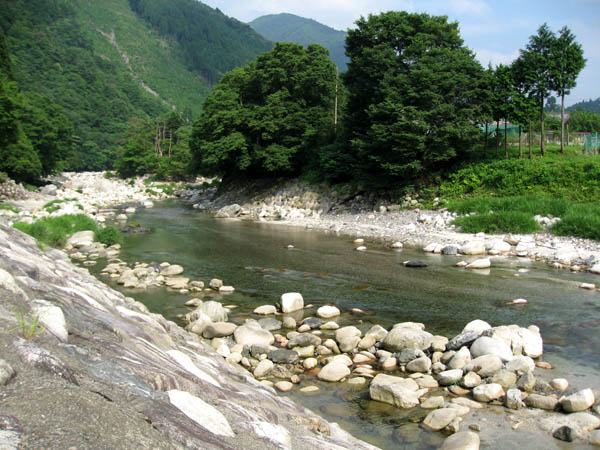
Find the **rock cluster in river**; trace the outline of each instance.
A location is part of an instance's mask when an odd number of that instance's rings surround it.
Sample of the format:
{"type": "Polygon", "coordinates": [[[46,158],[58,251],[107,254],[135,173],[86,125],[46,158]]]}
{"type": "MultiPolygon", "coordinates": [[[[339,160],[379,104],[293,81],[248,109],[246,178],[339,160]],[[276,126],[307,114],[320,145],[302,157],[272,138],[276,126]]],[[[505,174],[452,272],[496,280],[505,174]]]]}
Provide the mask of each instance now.
{"type": "Polygon", "coordinates": [[[461,419],[472,410],[491,405],[501,406],[509,410],[528,408],[556,412],[560,418],[547,422],[553,433],[558,428],[551,423],[566,423],[574,439],[594,442],[595,436],[589,432],[600,425],[600,420],[592,409],[596,403],[596,393],[591,389],[569,392],[569,382],[559,377],[548,382],[536,375],[536,367],[549,368],[541,359],[543,352],[543,342],[538,327],[533,325],[526,328],[515,325],[493,327],[485,321],[475,320],[467,324],[461,333],[451,339],[429,333],[421,323],[408,322],[395,324],[389,331],[377,324],[367,329],[351,325],[341,326],[335,321],[340,310],[332,305],[321,306],[317,311],[339,311],[332,317],[303,317],[303,299],[299,293],[282,294],[280,310],[292,299],[298,301],[292,310],[278,312],[273,305],[259,306],[254,312],[259,318],[235,324],[227,322],[228,309],[213,301],[195,303],[196,309],[186,315],[188,329],[210,340],[212,347],[230,363],[239,364],[251,371],[255,378],[282,391],[288,391],[296,385],[301,392],[314,392],[319,390],[313,378],[328,382],[345,382],[355,387],[368,389],[370,399],[403,408],[421,408],[428,411],[422,425],[431,430],[459,434],[446,444],[446,448],[464,448],[451,446],[452,442],[462,440],[474,442],[473,432],[461,432],[461,419]],[[567,414],[566,422],[559,419],[567,414]],[[578,426],[582,420],[588,425],[578,426]]]}

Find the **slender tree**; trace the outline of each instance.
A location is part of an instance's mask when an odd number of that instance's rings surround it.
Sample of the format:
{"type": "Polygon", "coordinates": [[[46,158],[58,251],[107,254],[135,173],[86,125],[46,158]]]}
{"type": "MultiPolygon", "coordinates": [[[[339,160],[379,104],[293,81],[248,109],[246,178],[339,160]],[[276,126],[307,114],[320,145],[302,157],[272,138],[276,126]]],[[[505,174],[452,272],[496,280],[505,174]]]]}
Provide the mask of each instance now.
{"type": "Polygon", "coordinates": [[[586,61],[583,56],[583,51],[581,45],[575,41],[575,37],[572,33],[569,28],[565,26],[560,30],[557,38],[553,41],[553,45],[551,49],[551,55],[553,64],[551,73],[552,79],[552,89],[555,90],[561,99],[561,153],[565,153],[564,138],[565,123],[564,114],[565,109],[564,104],[565,95],[570,93],[570,90],[575,87],[577,77],[585,65],[586,61]]]}
{"type": "Polygon", "coordinates": [[[555,34],[551,31],[547,24],[544,24],[538,29],[537,34],[530,36],[529,41],[525,49],[520,51],[519,61],[519,67],[522,72],[520,77],[525,81],[532,95],[536,97],[539,108],[540,120],[541,125],[540,132],[540,149],[543,157],[545,153],[544,128],[544,102],[553,88],[552,79],[553,70],[552,51],[556,38],[555,34]]]}

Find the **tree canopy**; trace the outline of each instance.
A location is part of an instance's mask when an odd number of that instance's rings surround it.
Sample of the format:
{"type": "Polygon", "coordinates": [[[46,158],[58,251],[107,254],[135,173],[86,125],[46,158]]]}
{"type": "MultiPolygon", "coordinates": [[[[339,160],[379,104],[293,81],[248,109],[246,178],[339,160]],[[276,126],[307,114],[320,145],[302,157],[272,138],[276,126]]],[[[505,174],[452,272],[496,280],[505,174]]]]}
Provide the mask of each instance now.
{"type": "Polygon", "coordinates": [[[257,177],[269,175],[296,174],[321,142],[330,134],[334,124],[334,114],[336,70],[325,49],[317,45],[310,45],[306,48],[298,44],[278,43],[273,50],[244,67],[236,69],[225,75],[216,87],[214,93],[206,100],[201,118],[194,124],[191,146],[196,166],[201,174],[213,174],[228,175],[239,173],[257,177]]]}
{"type": "Polygon", "coordinates": [[[482,134],[477,126],[482,116],[484,70],[460,38],[457,23],[449,23],[445,16],[436,17],[425,14],[410,14],[406,12],[389,12],[356,21],[357,28],[348,31],[346,50],[351,60],[343,78],[349,93],[347,108],[347,132],[349,145],[358,162],[357,169],[360,177],[385,182],[415,179],[428,172],[437,170],[452,162],[460,160],[482,134]]]}

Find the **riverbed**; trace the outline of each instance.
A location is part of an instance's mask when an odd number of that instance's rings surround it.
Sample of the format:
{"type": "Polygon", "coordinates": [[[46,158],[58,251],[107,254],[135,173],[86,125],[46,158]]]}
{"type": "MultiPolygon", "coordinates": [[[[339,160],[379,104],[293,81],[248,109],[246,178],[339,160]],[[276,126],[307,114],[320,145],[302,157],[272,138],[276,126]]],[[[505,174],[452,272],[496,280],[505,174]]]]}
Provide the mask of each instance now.
{"type": "MultiPolygon", "coordinates": [[[[153,230],[150,234],[128,235],[120,256],[125,262],[167,262],[183,265],[187,278],[208,282],[211,278],[219,278],[236,288],[235,293],[221,297],[222,303],[238,305],[230,317],[241,323],[256,306],[276,303],[283,292],[301,292],[307,305],[335,304],[344,312],[337,322],[342,326],[352,324],[364,330],[377,323],[387,328],[398,322],[424,322],[427,331],[451,337],[459,333],[467,322],[480,318],[493,324],[539,325],[545,342],[543,359],[556,366],[551,377],[566,376],[574,387],[599,387],[600,336],[596,331],[600,321],[600,293],[579,289],[581,282],[594,282],[596,275],[555,270],[526,258],[495,258],[488,271],[471,271],[454,267],[458,259],[452,256],[432,255],[409,249],[393,250],[367,240],[368,251],[357,252],[351,238],[299,228],[236,220],[220,220],[174,201],[156,203],[154,208],[140,210],[129,219],[153,230]],[[407,268],[401,262],[419,258],[429,263],[427,268],[407,268]],[[509,306],[505,303],[517,298],[527,298],[528,304],[509,306]],[[359,316],[349,313],[352,308],[364,309],[368,314],[359,316]]],[[[361,438],[383,448],[435,448],[444,440],[441,434],[424,431],[418,424],[425,412],[400,409],[368,400],[368,391],[353,391],[344,385],[320,383],[315,377],[303,377],[302,385],[314,384],[322,388],[316,395],[300,394],[297,389],[288,395],[361,438]]],[[[178,322],[178,315],[190,311],[183,304],[191,297],[159,288],[146,291],[123,291],[144,303],[153,311],[178,322]]],[[[503,437],[494,440],[482,431],[482,448],[497,448],[503,437]]],[[[523,447],[522,436],[513,436],[514,448],[523,447]]],[[[549,437],[556,449],[565,445],[549,437]]],[[[535,448],[547,448],[547,442],[540,441],[535,448]]],[[[315,309],[307,309],[304,316],[309,316],[315,309]]]]}

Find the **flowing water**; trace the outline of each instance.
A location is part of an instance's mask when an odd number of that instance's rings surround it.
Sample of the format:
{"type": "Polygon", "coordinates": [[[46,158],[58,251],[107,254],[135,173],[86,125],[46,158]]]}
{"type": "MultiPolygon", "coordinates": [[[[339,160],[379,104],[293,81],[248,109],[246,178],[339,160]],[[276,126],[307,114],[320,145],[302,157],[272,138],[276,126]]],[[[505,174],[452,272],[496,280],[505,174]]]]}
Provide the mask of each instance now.
{"type": "MultiPolygon", "coordinates": [[[[120,258],[126,261],[165,262],[183,265],[187,278],[207,281],[218,277],[237,291],[223,298],[222,303],[240,305],[230,317],[238,322],[249,316],[255,307],[264,304],[275,304],[283,292],[300,292],[307,303],[317,306],[328,303],[336,304],[345,313],[337,320],[340,325],[356,325],[364,331],[375,323],[388,327],[398,322],[424,322],[427,331],[451,337],[459,333],[466,323],[474,319],[486,320],[493,325],[517,324],[523,326],[534,324],[540,326],[545,345],[545,359],[557,367],[552,376],[566,376],[574,386],[599,387],[600,350],[600,293],[577,288],[581,282],[594,282],[596,276],[558,271],[522,258],[509,258],[494,262],[491,270],[480,272],[456,268],[456,257],[425,254],[407,249],[396,251],[368,242],[369,251],[356,253],[351,238],[279,225],[241,221],[218,220],[171,200],[139,212],[130,219],[152,229],[153,233],[127,236],[120,258]],[[423,259],[430,265],[426,268],[407,268],[401,263],[408,259],[423,259]],[[505,306],[505,302],[522,297],[529,301],[527,305],[505,306]],[[371,314],[358,317],[349,313],[350,308],[359,308],[371,314]],[[519,269],[530,270],[515,277],[519,269]]],[[[358,436],[383,448],[435,448],[443,439],[442,434],[426,432],[416,424],[426,414],[418,408],[406,411],[369,400],[367,390],[354,391],[342,384],[323,384],[314,377],[306,377],[302,383],[322,387],[318,394],[289,393],[294,399],[358,436]]],[[[152,309],[172,320],[189,310],[182,304],[191,297],[160,288],[143,292],[127,292],[152,309]]],[[[306,316],[314,313],[314,309],[305,312],[306,316]]]]}

